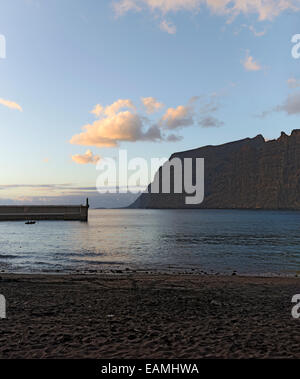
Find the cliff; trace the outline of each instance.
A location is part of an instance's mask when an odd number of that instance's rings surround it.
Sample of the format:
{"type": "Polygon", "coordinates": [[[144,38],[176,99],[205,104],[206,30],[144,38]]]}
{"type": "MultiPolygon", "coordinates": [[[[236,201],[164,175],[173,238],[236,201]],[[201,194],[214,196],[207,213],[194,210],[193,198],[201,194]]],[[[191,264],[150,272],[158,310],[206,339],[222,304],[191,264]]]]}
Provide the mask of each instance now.
{"type": "Polygon", "coordinates": [[[261,135],[217,146],[207,146],[192,150],[173,154],[170,159],[174,157],[182,158],[205,158],[205,170],[204,181],[205,185],[204,200],[200,205],[185,205],[185,194],[177,194],[173,193],[167,194],[161,192],[156,194],[144,193],[129,207],[134,208],[193,208],[248,209],[300,209],[300,130],[296,129],[289,136],[282,132],[277,140],[265,141],[261,135]]]}

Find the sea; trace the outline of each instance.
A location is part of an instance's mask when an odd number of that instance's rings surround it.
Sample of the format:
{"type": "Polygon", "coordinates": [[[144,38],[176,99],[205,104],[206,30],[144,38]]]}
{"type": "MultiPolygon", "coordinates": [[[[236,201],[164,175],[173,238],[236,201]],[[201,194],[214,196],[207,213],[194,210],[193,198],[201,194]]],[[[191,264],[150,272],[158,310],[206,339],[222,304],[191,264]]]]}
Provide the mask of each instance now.
{"type": "Polygon", "coordinates": [[[96,210],[90,209],[88,222],[40,221],[33,225],[27,225],[23,222],[0,222],[0,272],[31,273],[131,273],[129,272],[208,274],[221,275],[295,276],[300,275],[300,212],[294,211],[226,210],[154,210],[106,209],[96,210]]]}

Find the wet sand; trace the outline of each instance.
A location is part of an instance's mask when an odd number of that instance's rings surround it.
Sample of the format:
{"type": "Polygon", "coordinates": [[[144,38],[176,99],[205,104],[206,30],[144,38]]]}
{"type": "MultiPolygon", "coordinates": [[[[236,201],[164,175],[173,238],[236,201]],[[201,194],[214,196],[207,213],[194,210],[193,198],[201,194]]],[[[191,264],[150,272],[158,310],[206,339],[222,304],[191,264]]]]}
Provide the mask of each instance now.
{"type": "Polygon", "coordinates": [[[300,358],[300,319],[293,319],[291,315],[292,304],[291,299],[294,294],[300,293],[300,280],[296,278],[262,278],[231,276],[143,274],[97,275],[24,275],[2,274],[0,278],[0,293],[6,297],[7,305],[7,319],[0,319],[0,358],[7,358],[271,358],[300,358]]]}

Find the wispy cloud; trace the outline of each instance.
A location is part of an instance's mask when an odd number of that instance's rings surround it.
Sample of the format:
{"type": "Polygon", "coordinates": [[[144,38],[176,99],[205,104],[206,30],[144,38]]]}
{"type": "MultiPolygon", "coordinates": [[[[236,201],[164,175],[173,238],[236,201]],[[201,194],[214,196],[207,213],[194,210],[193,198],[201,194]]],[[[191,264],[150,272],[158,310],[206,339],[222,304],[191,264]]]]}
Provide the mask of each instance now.
{"type": "Polygon", "coordinates": [[[290,94],[283,102],[283,103],[276,106],[271,109],[261,112],[261,114],[257,115],[257,117],[262,118],[264,118],[269,115],[275,112],[283,112],[287,114],[288,116],[295,115],[300,115],[300,92],[295,92],[297,93],[290,94]]]}
{"type": "Polygon", "coordinates": [[[88,195],[91,208],[100,207],[106,207],[110,208],[123,207],[127,206],[135,200],[139,194],[127,193],[117,193],[119,194],[104,193],[100,195],[95,189],[94,191],[84,192],[86,191],[78,192],[73,192],[50,196],[52,195],[36,196],[19,196],[11,198],[5,197],[0,197],[0,204],[9,205],[22,205],[26,204],[43,205],[49,205],[51,204],[60,205],[76,204],[76,205],[85,203],[85,200],[88,195]]]}
{"type": "Polygon", "coordinates": [[[208,116],[203,118],[199,121],[199,125],[205,128],[209,128],[220,127],[224,125],[224,123],[225,122],[221,121],[215,117],[211,116],[208,116]]]}
{"type": "Polygon", "coordinates": [[[163,20],[160,24],[160,29],[168,33],[169,34],[176,34],[177,29],[175,25],[171,22],[166,20],[163,20]]]}
{"type": "Polygon", "coordinates": [[[130,99],[120,99],[108,106],[104,107],[102,105],[98,104],[97,104],[91,112],[93,114],[98,117],[104,115],[108,117],[111,117],[116,115],[119,111],[120,110],[125,108],[135,110],[135,106],[134,105],[130,99]]]}
{"type": "Polygon", "coordinates": [[[220,91],[212,93],[210,96],[201,97],[201,103],[199,111],[200,115],[200,119],[198,121],[198,125],[204,128],[211,128],[220,127],[224,125],[225,123],[214,115],[218,112],[221,107],[220,98],[226,94],[227,90],[226,87],[220,91]]]}
{"type": "Polygon", "coordinates": [[[183,127],[192,125],[194,122],[193,116],[194,110],[192,106],[190,105],[185,106],[181,105],[175,108],[168,108],[166,112],[163,116],[161,120],[161,122],[162,126],[168,129],[174,129],[181,128],[183,127]]]}
{"type": "Polygon", "coordinates": [[[164,107],[164,104],[160,102],[156,99],[153,97],[145,97],[141,99],[144,106],[148,114],[152,114],[158,111],[164,107]]]}
{"type": "Polygon", "coordinates": [[[246,71],[258,71],[262,69],[262,67],[258,62],[254,60],[254,57],[250,55],[249,51],[247,49],[246,54],[246,56],[242,63],[246,71]]]}
{"type": "MultiPolygon", "coordinates": [[[[194,13],[194,14],[200,11],[202,7],[207,7],[212,13],[225,16],[230,22],[239,15],[242,14],[247,15],[252,14],[256,14],[259,21],[272,20],[287,10],[294,11],[299,11],[299,0],[213,0],[114,0],[113,5],[116,15],[119,16],[123,15],[130,11],[140,12],[147,9],[148,11],[158,13],[163,17],[167,14],[182,11],[186,11],[194,13]]],[[[169,28],[167,22],[162,29],[169,33],[169,30],[176,31],[174,25],[170,24],[171,29],[169,28]]]]}
{"type": "Polygon", "coordinates": [[[267,30],[265,29],[261,31],[257,31],[253,25],[251,25],[248,27],[251,32],[252,32],[255,37],[261,37],[265,35],[267,30]]]}
{"type": "Polygon", "coordinates": [[[80,187],[70,183],[67,183],[63,184],[1,184],[0,186],[0,190],[9,190],[22,188],[37,189],[58,190],[86,190],[84,191],[91,190],[96,190],[96,186],[90,187],[80,187]]]}
{"type": "Polygon", "coordinates": [[[300,114],[300,92],[296,92],[298,93],[290,94],[285,101],[281,104],[274,108],[274,111],[280,112],[284,112],[288,114],[289,115],[295,115],[300,114]]]}
{"type": "Polygon", "coordinates": [[[96,155],[93,154],[91,150],[87,150],[86,153],[82,154],[73,155],[72,158],[73,161],[79,164],[98,164],[96,163],[100,160],[100,156],[96,155]]]}
{"type": "Polygon", "coordinates": [[[293,77],[289,78],[287,81],[287,83],[290,89],[291,87],[292,89],[300,87],[300,82],[299,78],[298,80],[293,77]]]}
{"type": "Polygon", "coordinates": [[[11,109],[17,110],[21,112],[23,111],[22,107],[17,103],[13,101],[2,99],[4,98],[0,98],[0,104],[11,109]]]}
{"type": "Polygon", "coordinates": [[[236,35],[240,34],[240,33],[242,29],[246,29],[252,32],[252,34],[256,37],[261,37],[265,35],[267,31],[267,30],[266,26],[263,30],[258,31],[253,25],[243,24],[242,24],[238,30],[233,33],[236,35]]]}

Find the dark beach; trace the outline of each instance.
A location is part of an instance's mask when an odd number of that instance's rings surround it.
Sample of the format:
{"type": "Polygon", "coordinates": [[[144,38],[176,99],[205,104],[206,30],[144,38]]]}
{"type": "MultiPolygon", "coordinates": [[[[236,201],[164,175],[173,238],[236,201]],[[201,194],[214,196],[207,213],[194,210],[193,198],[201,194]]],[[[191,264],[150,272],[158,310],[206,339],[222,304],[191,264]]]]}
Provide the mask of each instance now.
{"type": "Polygon", "coordinates": [[[6,297],[7,305],[7,318],[0,320],[0,358],[300,358],[300,319],[293,319],[291,315],[292,304],[291,299],[294,294],[300,293],[300,282],[298,278],[266,278],[231,276],[144,274],[129,274],[114,275],[24,275],[2,274],[0,281],[0,293],[6,297]]]}

